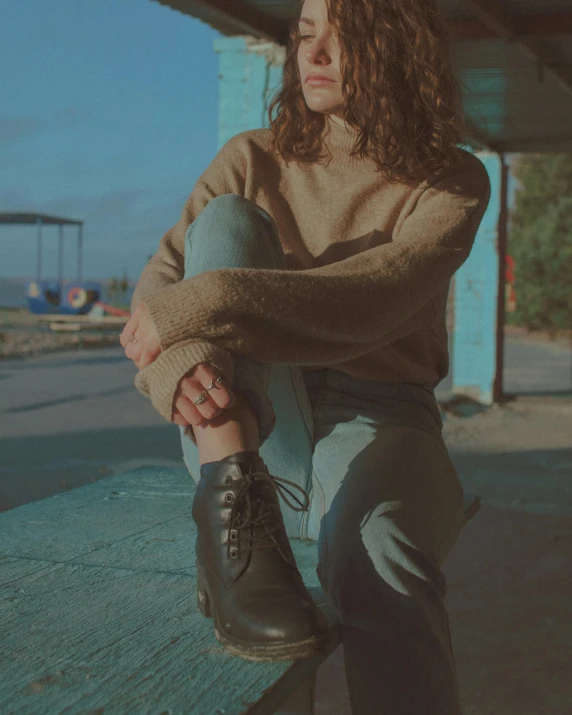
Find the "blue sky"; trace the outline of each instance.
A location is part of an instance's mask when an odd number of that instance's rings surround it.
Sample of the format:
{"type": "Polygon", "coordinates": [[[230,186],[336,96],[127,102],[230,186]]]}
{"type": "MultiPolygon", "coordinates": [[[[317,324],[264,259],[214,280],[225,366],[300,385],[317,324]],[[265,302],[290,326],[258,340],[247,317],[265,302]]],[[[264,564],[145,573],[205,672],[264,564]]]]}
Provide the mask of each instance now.
{"type": "MultiPolygon", "coordinates": [[[[84,277],[105,278],[127,269],[130,278],[135,280],[164,232],[178,220],[184,203],[199,176],[217,152],[218,58],[212,43],[220,34],[205,23],[148,0],[2,0],[2,21],[0,25],[0,211],[43,213],[84,220],[84,277]]],[[[35,275],[36,227],[0,226],[0,277],[35,275]]],[[[44,278],[57,277],[57,226],[44,227],[44,278]]],[[[64,228],[65,278],[75,277],[77,228],[64,228]]]]}
{"type": "MultiPolygon", "coordinates": [[[[1,0],[2,20],[0,27],[0,211],[43,213],[84,220],[84,278],[104,279],[127,270],[130,279],[136,281],[150,253],[154,252],[162,235],[177,221],[194,184],[216,154],[218,117],[218,58],[212,43],[220,34],[205,23],[148,0],[1,0]]],[[[0,226],[0,277],[35,276],[36,227],[0,226]]],[[[43,278],[57,277],[57,226],[44,227],[43,278]]],[[[65,254],[64,278],[75,278],[77,227],[64,228],[65,254]]]]}

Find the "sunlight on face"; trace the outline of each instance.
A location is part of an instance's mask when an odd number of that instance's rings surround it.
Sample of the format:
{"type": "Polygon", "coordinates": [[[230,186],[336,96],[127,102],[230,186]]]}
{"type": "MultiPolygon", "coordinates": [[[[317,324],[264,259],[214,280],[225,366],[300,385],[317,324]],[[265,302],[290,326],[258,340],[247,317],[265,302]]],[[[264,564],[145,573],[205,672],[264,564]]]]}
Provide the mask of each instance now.
{"type": "Polygon", "coordinates": [[[340,52],[334,27],[328,24],[326,0],[305,0],[302,10],[299,28],[301,39],[297,55],[298,66],[303,93],[307,106],[313,111],[329,115],[343,121],[343,111],[344,103],[341,86],[342,80],[340,68],[340,52]],[[331,80],[322,84],[311,84],[307,80],[309,74],[323,75],[331,80]]]}

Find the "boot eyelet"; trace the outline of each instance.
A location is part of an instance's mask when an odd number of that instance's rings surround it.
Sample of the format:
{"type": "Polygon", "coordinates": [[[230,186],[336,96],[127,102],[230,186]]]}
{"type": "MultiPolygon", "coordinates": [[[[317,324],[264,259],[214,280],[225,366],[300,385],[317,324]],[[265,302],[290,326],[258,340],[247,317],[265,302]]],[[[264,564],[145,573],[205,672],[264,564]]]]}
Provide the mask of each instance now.
{"type": "Polygon", "coordinates": [[[234,541],[237,540],[238,536],[238,532],[236,530],[232,530],[230,533],[230,539],[234,541]]]}
{"type": "Polygon", "coordinates": [[[231,557],[231,558],[235,559],[238,558],[238,550],[236,549],[232,549],[230,553],[231,557]]]}
{"type": "Polygon", "coordinates": [[[231,503],[234,499],[234,498],[233,494],[229,493],[228,492],[225,496],[225,500],[227,503],[231,503]]]}
{"type": "Polygon", "coordinates": [[[225,479],[224,484],[228,486],[229,485],[231,485],[233,481],[231,477],[229,476],[228,475],[225,479]]]}

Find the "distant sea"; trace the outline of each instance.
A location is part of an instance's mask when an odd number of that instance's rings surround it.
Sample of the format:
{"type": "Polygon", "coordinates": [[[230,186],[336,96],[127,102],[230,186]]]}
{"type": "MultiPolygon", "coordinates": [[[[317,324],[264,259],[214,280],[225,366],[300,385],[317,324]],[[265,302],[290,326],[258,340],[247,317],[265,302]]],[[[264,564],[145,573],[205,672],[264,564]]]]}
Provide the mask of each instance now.
{"type": "MultiPolygon", "coordinates": [[[[4,278],[0,277],[0,308],[8,308],[27,307],[26,287],[31,278],[16,277],[12,278],[4,278]]],[[[118,298],[110,300],[107,291],[108,279],[90,279],[85,280],[92,280],[101,284],[102,288],[101,298],[102,302],[118,302],[118,298]]],[[[124,296],[120,296],[120,303],[129,304],[135,285],[131,284],[128,290],[124,296]]],[[[64,281],[64,284],[72,282],[70,281],[64,281]]]]}

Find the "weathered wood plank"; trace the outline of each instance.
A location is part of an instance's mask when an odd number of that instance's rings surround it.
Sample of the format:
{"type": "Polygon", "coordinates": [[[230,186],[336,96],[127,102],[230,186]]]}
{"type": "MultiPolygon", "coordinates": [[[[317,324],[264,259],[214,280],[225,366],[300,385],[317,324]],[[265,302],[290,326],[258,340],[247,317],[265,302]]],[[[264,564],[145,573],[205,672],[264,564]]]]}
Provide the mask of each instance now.
{"type": "Polygon", "coordinates": [[[315,570],[317,554],[315,541],[292,541],[300,571],[316,602],[320,604],[332,625],[333,641],[326,654],[298,662],[252,663],[227,653],[214,637],[211,619],[206,619],[197,611],[194,548],[196,530],[190,512],[195,485],[185,471],[151,468],[130,472],[0,514],[0,713],[54,713],[178,713],[208,715],[271,715],[340,643],[336,618],[320,587],[315,570]]]}
{"type": "MultiPolygon", "coordinates": [[[[194,482],[184,468],[178,469],[140,468],[62,493],[38,502],[33,502],[0,514],[0,554],[30,557],[55,561],[68,561],[106,548],[136,534],[144,534],[148,529],[190,512],[195,489],[194,482]]],[[[195,524],[190,520],[193,530],[195,524]]]]}

